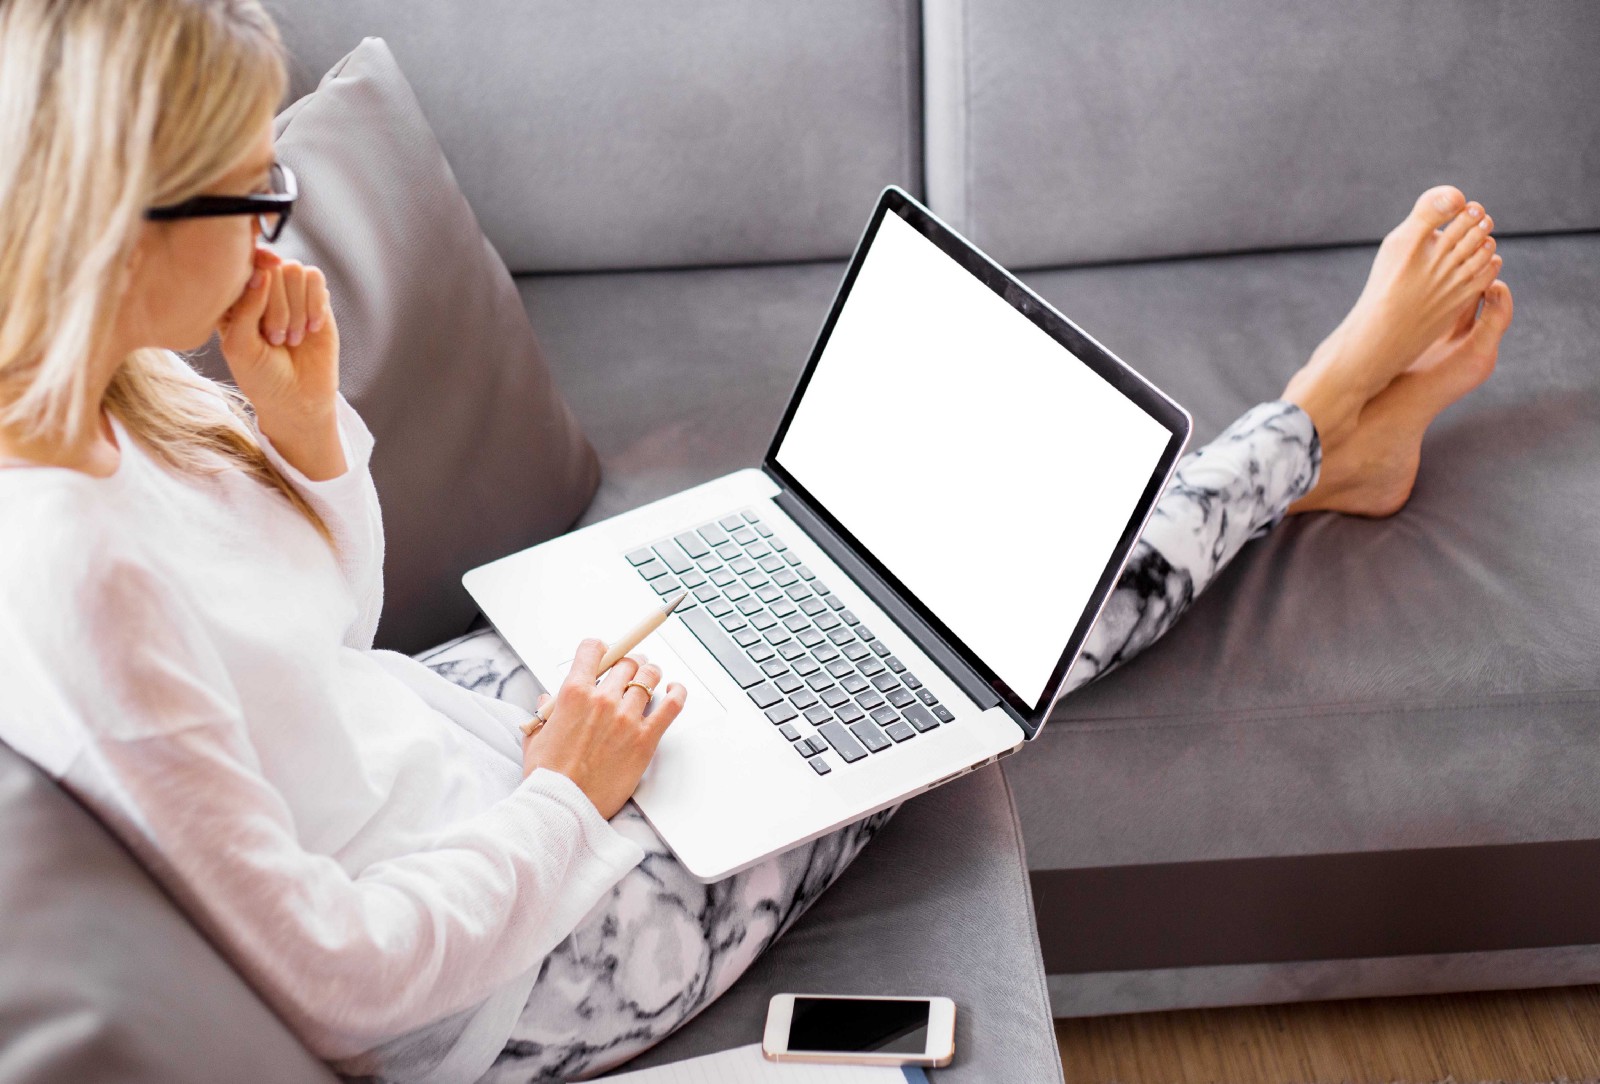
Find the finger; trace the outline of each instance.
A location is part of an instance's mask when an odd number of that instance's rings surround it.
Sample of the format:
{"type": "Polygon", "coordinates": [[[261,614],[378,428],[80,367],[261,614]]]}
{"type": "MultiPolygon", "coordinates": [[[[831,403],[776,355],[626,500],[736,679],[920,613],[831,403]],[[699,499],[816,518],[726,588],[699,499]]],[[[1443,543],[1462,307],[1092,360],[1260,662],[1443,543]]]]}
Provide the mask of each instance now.
{"type": "Polygon", "coordinates": [[[283,274],[288,311],[286,326],[286,344],[291,347],[298,346],[304,337],[306,322],[306,294],[305,269],[303,265],[297,262],[289,262],[284,265],[283,274]]]}
{"type": "Polygon", "coordinates": [[[288,312],[288,303],[282,268],[276,267],[267,272],[270,280],[269,296],[265,312],[261,321],[261,337],[273,345],[282,345],[285,340],[288,312]]]}
{"type": "Polygon", "coordinates": [[[319,333],[330,316],[330,298],[325,277],[320,269],[313,267],[307,269],[306,287],[307,307],[307,333],[312,334],[319,333]]]}
{"type": "Polygon", "coordinates": [[[586,638],[579,644],[563,685],[572,686],[593,686],[598,675],[598,666],[607,648],[606,643],[598,638],[586,638]]]}
{"type": "Polygon", "coordinates": [[[646,687],[642,690],[639,685],[629,684],[623,689],[623,703],[631,708],[637,705],[642,712],[650,704],[663,675],[661,669],[657,665],[647,663],[640,666],[631,681],[641,683],[646,687]]]}
{"type": "Polygon", "coordinates": [[[656,700],[654,708],[648,717],[651,727],[650,734],[657,742],[666,729],[678,716],[684,708],[687,697],[687,689],[679,683],[671,682],[664,687],[664,694],[656,700]]]}
{"type": "Polygon", "coordinates": [[[605,674],[600,682],[600,688],[609,693],[614,693],[620,697],[627,682],[634,679],[641,666],[641,661],[637,655],[627,655],[617,661],[605,674]]]}
{"type": "Polygon", "coordinates": [[[253,273],[242,294],[224,315],[219,325],[224,349],[236,354],[255,344],[259,337],[259,324],[270,296],[269,285],[270,273],[258,267],[253,273]]]}

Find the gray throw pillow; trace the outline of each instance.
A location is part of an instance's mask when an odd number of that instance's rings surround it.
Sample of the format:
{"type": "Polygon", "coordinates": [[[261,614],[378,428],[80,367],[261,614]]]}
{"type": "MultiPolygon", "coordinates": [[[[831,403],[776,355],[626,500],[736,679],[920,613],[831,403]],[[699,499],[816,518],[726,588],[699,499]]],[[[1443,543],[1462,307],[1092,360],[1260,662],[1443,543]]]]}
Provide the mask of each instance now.
{"type": "MultiPolygon", "coordinates": [[[[277,154],[299,177],[300,197],[276,251],[319,267],[326,273],[341,340],[341,389],[375,435],[372,470],[385,521],[385,602],[376,645],[412,654],[466,630],[477,611],[459,580],[465,570],[554,536],[570,527],[587,507],[599,483],[599,460],[555,385],[510,274],[484,234],[394,58],[383,39],[368,37],[330,70],[314,92],[290,105],[276,120],[277,154]]],[[[210,377],[231,379],[213,346],[194,363],[210,377]]]]}

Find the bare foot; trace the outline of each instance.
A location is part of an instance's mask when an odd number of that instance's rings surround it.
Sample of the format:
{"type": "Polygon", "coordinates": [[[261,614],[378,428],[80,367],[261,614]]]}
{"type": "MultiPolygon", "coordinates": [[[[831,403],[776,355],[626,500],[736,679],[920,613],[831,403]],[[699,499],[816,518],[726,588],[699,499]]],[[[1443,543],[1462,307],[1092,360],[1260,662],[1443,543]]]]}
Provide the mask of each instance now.
{"type": "Polygon", "coordinates": [[[1353,309],[1289,383],[1282,397],[1301,406],[1312,418],[1325,445],[1338,443],[1355,425],[1362,408],[1455,323],[1465,307],[1483,294],[1498,272],[1491,220],[1480,204],[1468,202],[1454,186],[1440,186],[1423,193],[1408,216],[1381,243],[1367,281],[1353,309]]]}
{"type": "Polygon", "coordinates": [[[1288,508],[1289,514],[1323,509],[1373,517],[1390,516],[1402,508],[1412,492],[1420,462],[1420,447],[1425,429],[1441,411],[1480,385],[1495,367],[1499,344],[1513,314],[1512,294],[1505,283],[1495,280],[1484,295],[1481,313],[1475,301],[1462,311],[1454,325],[1362,408],[1350,433],[1331,445],[1324,442],[1322,468],[1316,488],[1288,508]]]}

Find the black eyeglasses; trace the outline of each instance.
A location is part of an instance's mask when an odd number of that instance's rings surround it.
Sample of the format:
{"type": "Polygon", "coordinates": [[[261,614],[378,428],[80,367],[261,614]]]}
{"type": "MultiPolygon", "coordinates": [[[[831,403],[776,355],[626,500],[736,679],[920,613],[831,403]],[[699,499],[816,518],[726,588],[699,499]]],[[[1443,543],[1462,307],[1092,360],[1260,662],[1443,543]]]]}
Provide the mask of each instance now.
{"type": "Polygon", "coordinates": [[[178,203],[146,209],[145,216],[148,220],[165,221],[189,218],[252,214],[258,217],[263,241],[270,243],[277,240],[288,220],[298,194],[295,176],[287,166],[274,162],[270,169],[271,192],[239,196],[199,195],[178,203]]]}

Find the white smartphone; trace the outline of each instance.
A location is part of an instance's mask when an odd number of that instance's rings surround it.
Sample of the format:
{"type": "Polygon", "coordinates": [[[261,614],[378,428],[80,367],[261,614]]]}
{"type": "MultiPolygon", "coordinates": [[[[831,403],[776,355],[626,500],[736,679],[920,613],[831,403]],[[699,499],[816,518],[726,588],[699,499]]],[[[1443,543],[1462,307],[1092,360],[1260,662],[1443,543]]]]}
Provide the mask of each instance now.
{"type": "Polygon", "coordinates": [[[772,996],[763,1041],[763,1054],[770,1060],[781,1061],[942,1067],[953,1059],[955,1003],[948,997],[885,997],[786,993],[772,996]]]}

